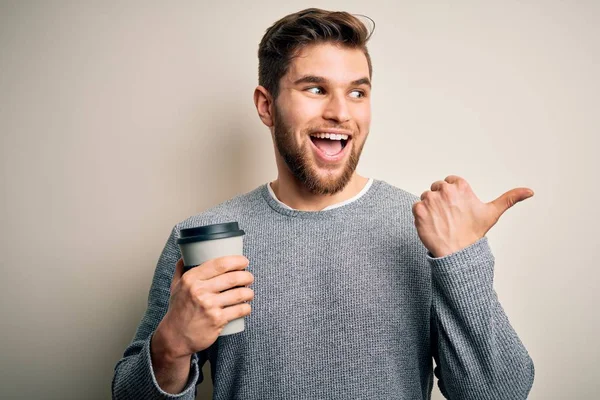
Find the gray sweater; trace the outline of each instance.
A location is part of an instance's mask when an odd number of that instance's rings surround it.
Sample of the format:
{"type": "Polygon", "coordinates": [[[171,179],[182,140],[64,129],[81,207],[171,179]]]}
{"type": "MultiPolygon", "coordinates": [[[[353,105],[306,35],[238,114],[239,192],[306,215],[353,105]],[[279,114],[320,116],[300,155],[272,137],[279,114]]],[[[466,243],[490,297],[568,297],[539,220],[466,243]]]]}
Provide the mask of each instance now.
{"type": "Polygon", "coordinates": [[[194,399],[197,384],[203,380],[201,366],[210,360],[214,388],[213,399],[287,399],[430,399],[435,375],[442,393],[448,399],[526,399],[535,378],[533,361],[509,322],[493,288],[494,259],[486,237],[468,247],[445,257],[434,258],[421,243],[414,225],[412,206],[420,198],[380,180],[375,180],[367,192],[353,203],[325,211],[311,212],[286,209],[269,194],[266,184],[185,220],[174,227],[157,264],[148,299],[148,306],[133,339],[115,368],[112,389],[114,399],[194,399]],[[237,220],[244,231],[244,254],[250,261],[248,269],[254,274],[252,312],[247,318],[245,332],[221,337],[207,350],[192,355],[189,383],[179,395],[168,394],[158,386],[152,368],[149,348],[151,336],[167,310],[171,278],[180,253],[176,241],[182,228],[237,220]]]}

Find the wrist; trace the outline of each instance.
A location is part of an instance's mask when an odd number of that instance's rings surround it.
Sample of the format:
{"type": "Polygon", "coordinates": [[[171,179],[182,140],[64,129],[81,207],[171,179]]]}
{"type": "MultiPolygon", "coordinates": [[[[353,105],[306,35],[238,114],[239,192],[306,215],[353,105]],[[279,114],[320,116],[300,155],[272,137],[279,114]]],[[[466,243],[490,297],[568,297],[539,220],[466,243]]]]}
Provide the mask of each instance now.
{"type": "Polygon", "coordinates": [[[189,360],[190,355],[178,349],[177,343],[167,323],[163,320],[158,325],[151,339],[151,347],[152,358],[160,361],[161,364],[175,364],[185,360],[189,360]]]}
{"type": "Polygon", "coordinates": [[[185,356],[178,356],[173,351],[170,345],[170,341],[169,330],[163,325],[159,324],[152,336],[150,344],[151,359],[152,369],[159,387],[164,391],[171,394],[177,394],[182,392],[185,388],[189,380],[191,364],[191,355],[185,356]]]}
{"type": "Polygon", "coordinates": [[[479,237],[469,237],[447,245],[438,247],[430,250],[431,254],[436,258],[441,258],[446,256],[451,255],[468,247],[472,245],[482,238],[479,237]]]}

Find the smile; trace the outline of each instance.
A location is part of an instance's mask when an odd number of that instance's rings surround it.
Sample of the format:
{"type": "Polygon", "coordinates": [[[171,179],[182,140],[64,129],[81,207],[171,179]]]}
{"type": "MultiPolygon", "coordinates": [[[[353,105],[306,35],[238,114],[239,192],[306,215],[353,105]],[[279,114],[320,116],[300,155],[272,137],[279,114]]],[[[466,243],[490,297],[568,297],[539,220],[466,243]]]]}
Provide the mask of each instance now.
{"type": "Polygon", "coordinates": [[[336,133],[312,133],[310,137],[312,147],[318,158],[325,162],[335,162],[340,160],[345,156],[347,144],[351,139],[351,135],[336,133]]]}

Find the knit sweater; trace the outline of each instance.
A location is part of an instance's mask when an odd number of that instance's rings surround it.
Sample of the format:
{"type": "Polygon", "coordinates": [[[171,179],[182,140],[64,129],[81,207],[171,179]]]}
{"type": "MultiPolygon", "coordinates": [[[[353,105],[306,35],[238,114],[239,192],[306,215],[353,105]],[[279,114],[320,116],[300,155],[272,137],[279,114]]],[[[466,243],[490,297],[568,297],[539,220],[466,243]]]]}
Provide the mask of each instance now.
{"type": "Polygon", "coordinates": [[[265,184],[175,225],[158,260],[148,298],[148,306],[132,341],[115,367],[112,389],[114,399],[195,399],[196,385],[203,380],[201,368],[206,361],[210,361],[214,400],[315,399],[430,399],[435,375],[442,394],[448,399],[526,399],[534,380],[534,363],[509,322],[493,288],[494,258],[486,237],[452,254],[436,258],[422,245],[415,228],[412,206],[420,198],[380,180],[374,180],[367,193],[349,204],[325,211],[302,211],[286,208],[270,195],[265,184]],[[168,308],[170,286],[176,262],[181,256],[176,240],[181,229],[236,220],[244,231],[244,254],[250,261],[248,269],[254,276],[252,311],[246,318],[244,332],[220,337],[209,349],[192,355],[189,380],[180,394],[169,394],[158,386],[151,363],[150,343],[152,335],[168,308]]]}

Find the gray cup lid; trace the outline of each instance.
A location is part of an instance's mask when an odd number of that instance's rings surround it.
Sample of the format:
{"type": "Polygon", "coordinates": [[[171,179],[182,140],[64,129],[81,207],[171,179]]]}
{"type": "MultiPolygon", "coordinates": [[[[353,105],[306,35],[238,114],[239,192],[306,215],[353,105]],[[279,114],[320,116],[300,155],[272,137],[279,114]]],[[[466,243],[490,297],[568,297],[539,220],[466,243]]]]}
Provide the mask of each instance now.
{"type": "Polygon", "coordinates": [[[238,222],[229,222],[227,223],[223,223],[183,229],[180,232],[180,238],[177,239],[177,244],[183,244],[202,241],[220,239],[239,236],[243,236],[245,232],[239,228],[238,222]]]}

